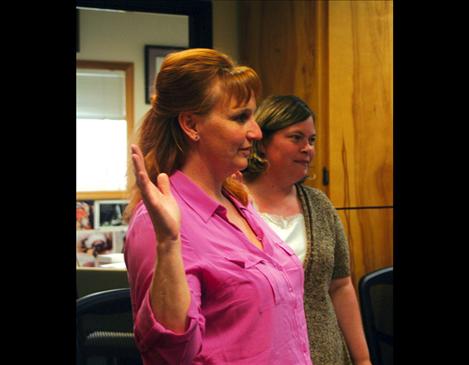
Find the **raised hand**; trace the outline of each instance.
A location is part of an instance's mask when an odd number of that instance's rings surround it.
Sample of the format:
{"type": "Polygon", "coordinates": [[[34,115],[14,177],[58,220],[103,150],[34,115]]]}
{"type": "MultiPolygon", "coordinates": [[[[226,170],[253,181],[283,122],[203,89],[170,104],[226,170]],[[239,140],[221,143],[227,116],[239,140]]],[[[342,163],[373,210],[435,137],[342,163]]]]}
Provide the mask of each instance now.
{"type": "Polygon", "coordinates": [[[137,185],[141,192],[143,200],[151,218],[155,231],[157,239],[159,243],[175,241],[179,239],[180,225],[180,209],[170,190],[170,185],[168,175],[164,173],[158,174],[156,186],[150,179],[144,165],[144,158],[141,149],[136,145],[131,145],[131,156],[137,185]]]}

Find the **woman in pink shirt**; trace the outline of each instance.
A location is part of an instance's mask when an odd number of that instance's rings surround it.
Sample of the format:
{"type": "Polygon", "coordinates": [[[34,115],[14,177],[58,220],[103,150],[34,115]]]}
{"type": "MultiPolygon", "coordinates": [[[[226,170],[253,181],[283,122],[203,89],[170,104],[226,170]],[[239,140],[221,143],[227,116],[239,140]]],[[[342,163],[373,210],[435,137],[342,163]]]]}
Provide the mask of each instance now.
{"type": "Polygon", "coordinates": [[[241,184],[229,177],[246,166],[253,142],[263,136],[253,117],[261,85],[257,74],[250,67],[236,66],[228,56],[211,49],[189,49],[166,56],[156,79],[156,94],[140,128],[138,144],[130,146],[136,181],[127,211],[130,218],[124,253],[128,272],[133,310],[135,338],[145,364],[217,364],[296,365],[311,364],[303,303],[303,272],[301,263],[292,250],[272,231],[248,202],[246,191],[241,184]]]}

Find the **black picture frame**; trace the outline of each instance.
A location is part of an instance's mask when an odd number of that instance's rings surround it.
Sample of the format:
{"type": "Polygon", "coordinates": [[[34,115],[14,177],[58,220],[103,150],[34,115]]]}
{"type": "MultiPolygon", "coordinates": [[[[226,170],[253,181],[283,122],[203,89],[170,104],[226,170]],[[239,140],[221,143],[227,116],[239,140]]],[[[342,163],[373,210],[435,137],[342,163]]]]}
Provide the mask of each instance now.
{"type": "Polygon", "coordinates": [[[79,11],[77,8],[76,13],[76,53],[79,53],[80,51],[80,22],[79,11]]]}
{"type": "Polygon", "coordinates": [[[122,200],[96,200],[94,203],[94,229],[97,230],[113,231],[114,230],[121,230],[123,226],[127,225],[123,219],[123,213],[125,209],[128,204],[128,200],[120,199],[122,200]]]}
{"type": "Polygon", "coordinates": [[[164,57],[170,53],[182,50],[187,49],[182,47],[173,47],[154,45],[144,45],[144,57],[145,65],[144,63],[145,75],[145,100],[146,104],[151,104],[151,97],[154,93],[154,81],[156,77],[159,70],[159,67],[164,57]]]}

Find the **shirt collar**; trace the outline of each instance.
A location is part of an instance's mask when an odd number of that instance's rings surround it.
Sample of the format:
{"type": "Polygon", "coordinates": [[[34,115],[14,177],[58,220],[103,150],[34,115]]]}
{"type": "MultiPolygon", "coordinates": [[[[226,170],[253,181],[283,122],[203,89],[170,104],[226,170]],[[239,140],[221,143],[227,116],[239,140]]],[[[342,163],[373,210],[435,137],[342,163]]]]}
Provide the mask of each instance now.
{"type": "Polygon", "coordinates": [[[200,216],[205,223],[211,218],[217,209],[225,208],[222,205],[215,201],[210,197],[196,184],[180,170],[176,170],[170,177],[170,181],[172,189],[175,190],[179,197],[192,209],[200,216]]]}

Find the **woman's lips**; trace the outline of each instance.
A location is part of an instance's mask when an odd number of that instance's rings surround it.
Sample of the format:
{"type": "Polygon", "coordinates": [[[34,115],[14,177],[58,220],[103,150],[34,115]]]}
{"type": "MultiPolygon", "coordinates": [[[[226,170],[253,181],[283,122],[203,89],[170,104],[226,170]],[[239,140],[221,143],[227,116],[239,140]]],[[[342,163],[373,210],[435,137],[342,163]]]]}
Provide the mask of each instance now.
{"type": "Polygon", "coordinates": [[[248,157],[250,155],[251,151],[251,147],[248,147],[244,148],[240,148],[239,151],[243,156],[248,157]]]}

